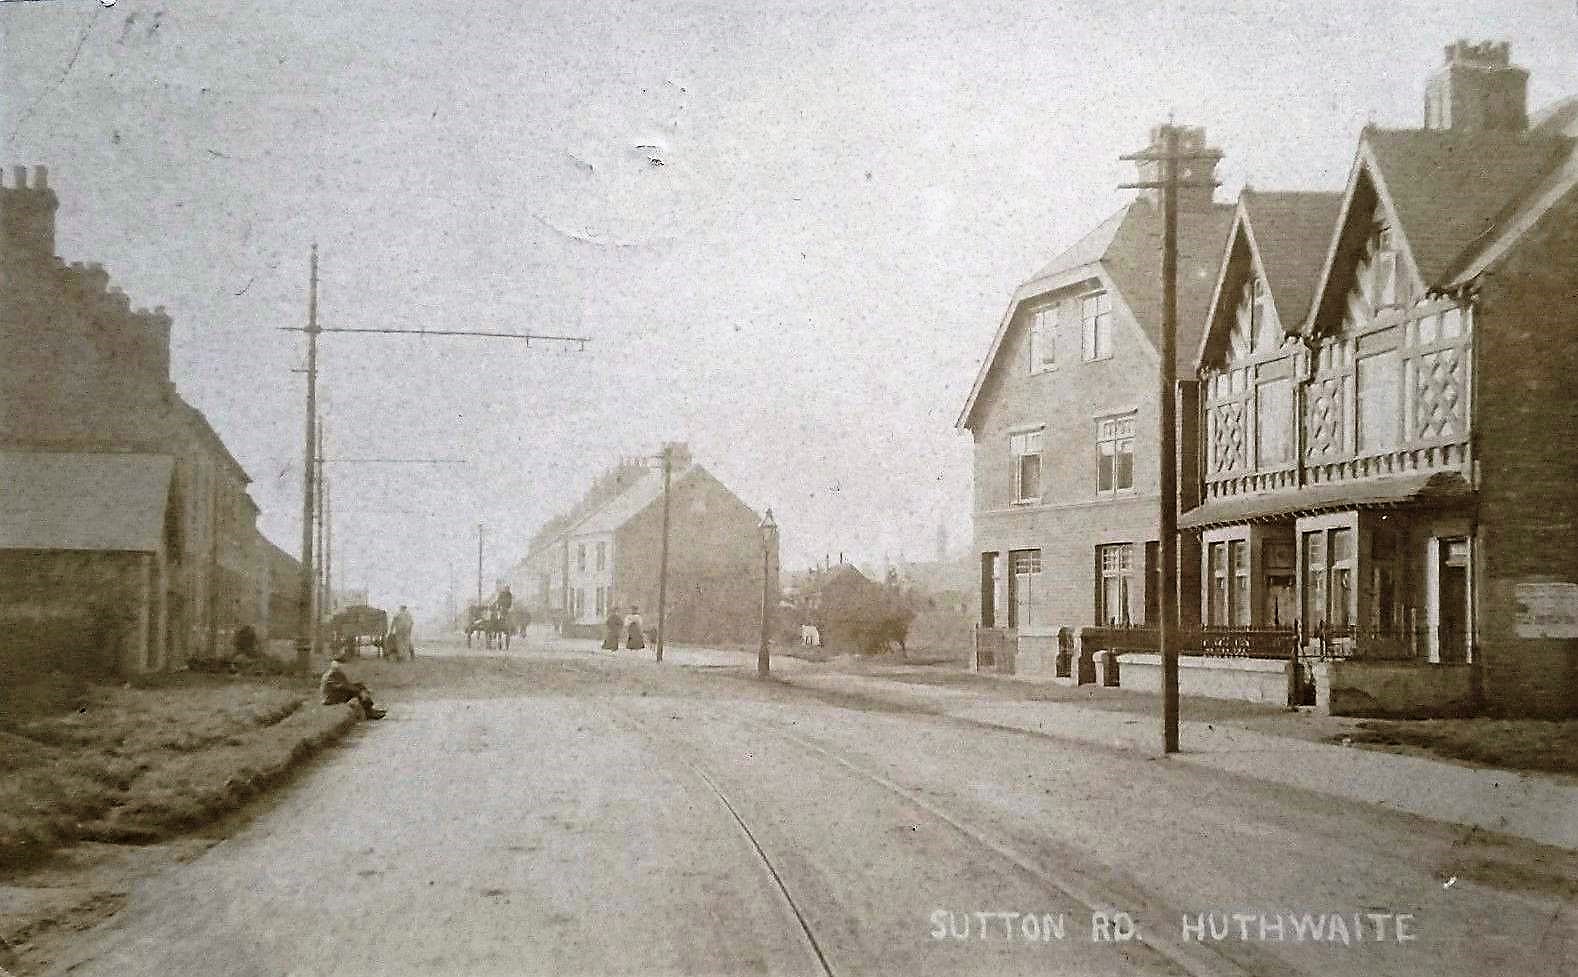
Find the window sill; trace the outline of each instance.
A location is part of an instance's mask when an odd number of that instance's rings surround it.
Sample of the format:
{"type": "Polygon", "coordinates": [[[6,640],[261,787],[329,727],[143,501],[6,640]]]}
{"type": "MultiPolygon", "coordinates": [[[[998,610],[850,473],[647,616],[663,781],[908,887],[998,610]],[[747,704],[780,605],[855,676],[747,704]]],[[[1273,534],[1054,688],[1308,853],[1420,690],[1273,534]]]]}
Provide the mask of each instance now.
{"type": "Polygon", "coordinates": [[[1040,505],[1042,501],[1040,497],[1034,497],[1015,500],[1010,502],[1010,507],[1028,507],[1040,505]]]}

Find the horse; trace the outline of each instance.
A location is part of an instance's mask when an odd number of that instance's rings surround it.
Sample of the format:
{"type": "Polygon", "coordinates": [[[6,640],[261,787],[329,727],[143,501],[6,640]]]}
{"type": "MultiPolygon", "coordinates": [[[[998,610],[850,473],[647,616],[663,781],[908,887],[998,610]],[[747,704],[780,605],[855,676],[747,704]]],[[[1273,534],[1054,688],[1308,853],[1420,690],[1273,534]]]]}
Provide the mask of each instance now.
{"type": "Polygon", "coordinates": [[[465,630],[468,649],[472,646],[473,634],[482,634],[484,647],[488,649],[501,648],[508,651],[513,629],[505,617],[495,608],[488,608],[483,614],[473,617],[465,630]]]}

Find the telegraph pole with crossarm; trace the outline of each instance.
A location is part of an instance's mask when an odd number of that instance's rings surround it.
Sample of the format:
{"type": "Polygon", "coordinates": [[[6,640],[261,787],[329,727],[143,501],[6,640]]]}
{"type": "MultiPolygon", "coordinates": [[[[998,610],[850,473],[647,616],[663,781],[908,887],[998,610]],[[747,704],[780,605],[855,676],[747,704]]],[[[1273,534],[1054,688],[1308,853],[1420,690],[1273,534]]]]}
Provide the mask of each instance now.
{"type": "Polygon", "coordinates": [[[1193,166],[1179,172],[1181,162],[1216,161],[1222,153],[1205,148],[1183,151],[1180,147],[1181,128],[1170,121],[1158,129],[1150,149],[1120,157],[1124,160],[1161,162],[1162,180],[1122,185],[1122,188],[1161,190],[1163,225],[1161,269],[1163,295],[1159,381],[1160,500],[1159,531],[1160,586],[1158,644],[1163,669],[1163,747],[1165,755],[1179,752],[1179,677],[1178,668],[1179,578],[1177,529],[1178,503],[1177,401],[1176,380],[1178,224],[1178,195],[1181,188],[1215,188],[1217,181],[1195,179],[1193,166]]]}
{"type": "MultiPolygon", "coordinates": [[[[282,331],[306,333],[307,339],[305,447],[302,516],[302,564],[300,574],[300,630],[296,645],[298,670],[309,671],[318,629],[313,609],[317,570],[314,558],[314,510],[317,497],[317,424],[318,336],[325,334],[356,334],[431,337],[472,337],[523,341],[529,349],[532,342],[572,344],[584,351],[590,337],[540,334],[493,330],[361,327],[321,327],[318,322],[318,248],[314,243],[311,248],[308,311],[306,327],[279,327],[282,331]]],[[[403,462],[407,459],[369,459],[369,461],[403,462]]]]}

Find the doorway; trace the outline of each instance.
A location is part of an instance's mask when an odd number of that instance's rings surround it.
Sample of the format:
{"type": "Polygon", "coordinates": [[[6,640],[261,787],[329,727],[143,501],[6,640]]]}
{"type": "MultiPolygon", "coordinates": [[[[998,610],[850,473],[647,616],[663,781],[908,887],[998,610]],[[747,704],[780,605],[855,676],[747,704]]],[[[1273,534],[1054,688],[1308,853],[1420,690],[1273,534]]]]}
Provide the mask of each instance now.
{"type": "Polygon", "coordinates": [[[1436,620],[1432,643],[1438,662],[1458,665],[1469,660],[1469,596],[1470,544],[1467,537],[1446,537],[1437,540],[1437,557],[1436,590],[1434,606],[1436,620]]]}

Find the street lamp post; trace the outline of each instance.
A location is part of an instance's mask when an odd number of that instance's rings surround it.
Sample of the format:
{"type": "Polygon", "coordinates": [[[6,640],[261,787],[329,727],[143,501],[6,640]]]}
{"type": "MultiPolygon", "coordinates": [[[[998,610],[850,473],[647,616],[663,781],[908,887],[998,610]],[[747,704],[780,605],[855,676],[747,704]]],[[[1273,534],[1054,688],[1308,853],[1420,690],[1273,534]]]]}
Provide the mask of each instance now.
{"type": "Polygon", "coordinates": [[[763,587],[760,642],[758,660],[758,674],[760,678],[768,678],[770,671],[770,645],[773,615],[776,601],[774,584],[776,575],[775,556],[778,533],[778,527],[774,519],[771,508],[767,508],[759,527],[762,541],[763,561],[763,587]]]}

